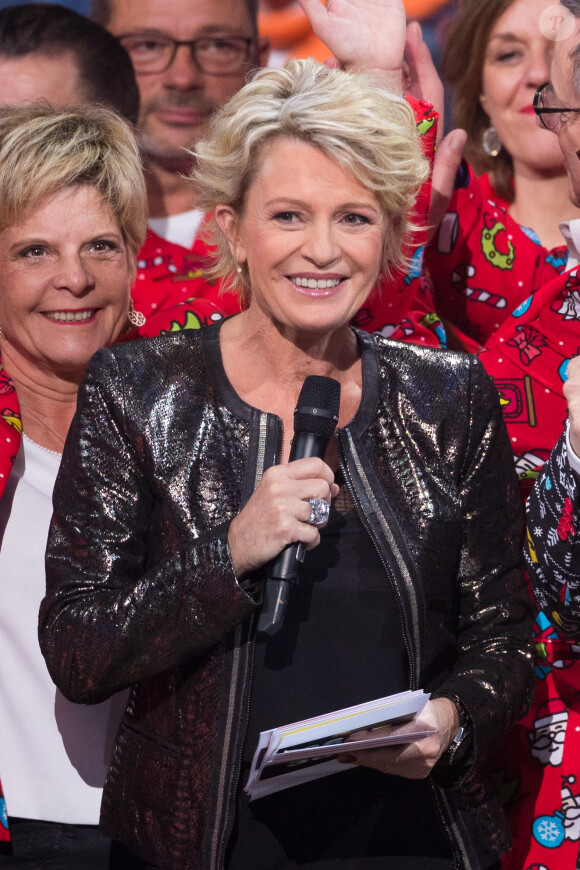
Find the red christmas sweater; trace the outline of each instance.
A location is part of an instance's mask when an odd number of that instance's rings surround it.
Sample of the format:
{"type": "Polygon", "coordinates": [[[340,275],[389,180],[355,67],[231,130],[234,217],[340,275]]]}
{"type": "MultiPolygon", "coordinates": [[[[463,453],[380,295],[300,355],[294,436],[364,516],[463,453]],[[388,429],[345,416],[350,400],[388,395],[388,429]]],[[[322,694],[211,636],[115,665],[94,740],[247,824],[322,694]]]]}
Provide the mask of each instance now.
{"type": "MultiPolygon", "coordinates": [[[[580,818],[580,646],[559,636],[546,611],[537,614],[534,630],[538,659],[536,668],[537,684],[535,703],[528,715],[511,730],[494,761],[496,780],[512,832],[513,846],[502,862],[503,870],[575,870],[579,866],[580,818]]],[[[562,390],[570,357],[580,354],[580,269],[574,268],[550,281],[522,302],[504,321],[487,343],[480,357],[497,387],[514,453],[514,459],[524,498],[528,494],[535,479],[560,435],[567,416],[567,409],[562,390]]],[[[528,533],[532,545],[536,530],[530,526],[528,533]]]]}
{"type": "Polygon", "coordinates": [[[445,325],[451,345],[476,353],[501,326],[514,309],[530,295],[563,272],[566,266],[567,250],[564,244],[550,251],[543,247],[533,230],[522,227],[511,218],[507,211],[508,204],[494,193],[487,176],[477,178],[469,166],[463,162],[459,177],[459,188],[455,191],[446,214],[433,241],[426,250],[425,266],[433,281],[436,311],[445,325]]]}

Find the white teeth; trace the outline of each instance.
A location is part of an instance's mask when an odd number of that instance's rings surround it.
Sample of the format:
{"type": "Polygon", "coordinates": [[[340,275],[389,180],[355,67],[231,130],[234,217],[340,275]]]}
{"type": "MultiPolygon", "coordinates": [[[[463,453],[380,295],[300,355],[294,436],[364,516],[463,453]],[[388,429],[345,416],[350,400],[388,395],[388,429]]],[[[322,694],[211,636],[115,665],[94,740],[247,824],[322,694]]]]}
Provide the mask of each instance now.
{"type": "Polygon", "coordinates": [[[44,312],[44,315],[50,319],[62,322],[72,322],[85,321],[91,319],[95,313],[95,309],[87,309],[76,312],[72,311],[62,311],[44,312]]]}
{"type": "Polygon", "coordinates": [[[292,280],[296,285],[310,289],[326,289],[334,287],[340,283],[340,279],[317,279],[309,278],[293,277],[292,280]]]}

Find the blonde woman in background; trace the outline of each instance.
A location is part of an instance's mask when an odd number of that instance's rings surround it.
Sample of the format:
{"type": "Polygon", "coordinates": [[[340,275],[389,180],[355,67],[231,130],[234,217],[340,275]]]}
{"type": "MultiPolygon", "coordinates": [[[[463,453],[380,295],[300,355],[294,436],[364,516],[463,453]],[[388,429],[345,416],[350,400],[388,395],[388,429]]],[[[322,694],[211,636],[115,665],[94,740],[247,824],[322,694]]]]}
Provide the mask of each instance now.
{"type": "Polygon", "coordinates": [[[44,552],[52,508],[52,491],[67,433],[76,407],[77,391],[89,359],[98,348],[116,342],[127,330],[131,316],[131,284],[146,227],[146,196],[138,149],[128,125],[113,112],[98,108],[54,110],[45,105],[0,111],[0,434],[0,770],[12,842],[0,846],[0,867],[38,867],[86,870],[108,867],[110,841],[98,831],[101,795],[112,743],[127,695],[113,697],[93,707],[73,706],[53,685],[39,649],[37,635],[38,607],[45,588],[44,552]]]}

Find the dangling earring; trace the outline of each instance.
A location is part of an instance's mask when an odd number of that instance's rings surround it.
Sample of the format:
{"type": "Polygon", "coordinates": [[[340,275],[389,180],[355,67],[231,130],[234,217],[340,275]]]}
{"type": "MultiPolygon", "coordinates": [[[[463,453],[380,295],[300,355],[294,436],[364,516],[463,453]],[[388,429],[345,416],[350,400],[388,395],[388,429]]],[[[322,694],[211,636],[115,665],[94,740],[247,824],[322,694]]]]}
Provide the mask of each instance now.
{"type": "Polygon", "coordinates": [[[6,337],[3,329],[1,325],[0,327],[0,340],[4,340],[6,337]]]}
{"type": "Polygon", "coordinates": [[[502,142],[497,132],[491,124],[483,133],[482,138],[482,145],[485,152],[488,156],[495,158],[499,155],[502,147],[502,142]]]}
{"type": "Polygon", "coordinates": [[[130,323],[135,327],[140,328],[144,326],[146,322],[146,318],[143,313],[135,310],[134,307],[132,297],[130,303],[128,314],[127,316],[130,323]]]}

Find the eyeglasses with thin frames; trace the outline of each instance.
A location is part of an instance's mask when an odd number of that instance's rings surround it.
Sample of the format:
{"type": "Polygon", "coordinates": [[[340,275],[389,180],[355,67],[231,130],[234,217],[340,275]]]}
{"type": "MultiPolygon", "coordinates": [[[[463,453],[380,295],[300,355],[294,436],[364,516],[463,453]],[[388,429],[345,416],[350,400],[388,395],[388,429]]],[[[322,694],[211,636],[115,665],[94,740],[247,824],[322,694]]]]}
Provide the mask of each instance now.
{"type": "Polygon", "coordinates": [[[179,47],[188,45],[193,62],[199,71],[208,75],[225,76],[241,72],[250,60],[250,50],[255,40],[251,38],[231,36],[209,36],[185,41],[177,40],[163,33],[134,32],[120,35],[116,38],[126,50],[130,56],[135,72],[141,74],[156,74],[166,72],[174,61],[179,47]]]}
{"type": "Polygon", "coordinates": [[[580,108],[576,107],[572,108],[567,107],[555,106],[555,95],[551,84],[547,82],[536,91],[533,102],[533,108],[543,127],[553,132],[557,132],[562,122],[562,116],[568,113],[572,113],[576,114],[580,113],[580,108]]]}

